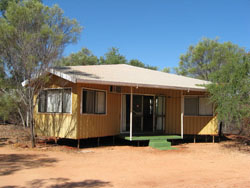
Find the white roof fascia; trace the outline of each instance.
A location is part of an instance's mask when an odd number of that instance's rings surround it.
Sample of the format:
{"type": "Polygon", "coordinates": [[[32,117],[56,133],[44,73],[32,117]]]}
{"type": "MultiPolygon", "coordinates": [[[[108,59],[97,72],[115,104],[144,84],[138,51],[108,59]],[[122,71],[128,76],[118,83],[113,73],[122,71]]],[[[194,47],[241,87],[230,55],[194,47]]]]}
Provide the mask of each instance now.
{"type": "Polygon", "coordinates": [[[50,73],[62,78],[71,82],[76,83],[77,79],[74,77],[66,74],[59,71],[53,70],[55,69],[51,69],[47,72],[51,72],[50,73]]]}

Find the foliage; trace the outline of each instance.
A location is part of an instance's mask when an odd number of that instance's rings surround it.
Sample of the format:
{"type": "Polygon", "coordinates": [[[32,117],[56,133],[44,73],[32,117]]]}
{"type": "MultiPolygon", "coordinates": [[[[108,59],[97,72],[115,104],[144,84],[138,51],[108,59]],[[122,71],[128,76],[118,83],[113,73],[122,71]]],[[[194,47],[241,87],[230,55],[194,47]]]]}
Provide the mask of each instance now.
{"type": "Polygon", "coordinates": [[[145,67],[143,68],[145,68],[153,70],[158,70],[158,67],[156,66],[149,65],[145,65],[145,67]]]}
{"type": "Polygon", "coordinates": [[[28,114],[29,124],[31,125],[32,141],[32,146],[34,146],[34,119],[33,114],[36,101],[34,101],[34,96],[45,86],[47,78],[42,76],[49,67],[53,66],[55,61],[60,57],[66,45],[70,43],[76,42],[81,31],[81,28],[76,20],[72,20],[65,17],[62,10],[58,6],[48,7],[36,0],[25,0],[17,3],[14,1],[9,2],[4,17],[0,17],[0,58],[4,68],[5,68],[8,76],[8,80],[12,80],[14,83],[13,88],[5,91],[6,92],[14,92],[22,101],[26,108],[28,114]],[[26,81],[27,87],[22,86],[22,81],[26,81]],[[32,78],[39,76],[39,79],[34,79],[32,78]]]}
{"type": "Polygon", "coordinates": [[[162,72],[169,73],[170,73],[170,68],[168,67],[166,67],[162,69],[162,72]]]}
{"type": "MultiPolygon", "coordinates": [[[[9,2],[14,1],[14,0],[0,0],[0,11],[4,17],[5,13],[5,12],[7,9],[9,2]]],[[[16,2],[20,1],[19,0],[15,0],[15,3],[16,2]]]]}
{"type": "Polygon", "coordinates": [[[6,93],[1,92],[0,95],[0,107],[1,105],[0,112],[0,120],[2,120],[4,122],[8,121],[10,123],[17,123],[16,121],[20,119],[16,117],[18,117],[19,116],[17,108],[18,103],[19,104],[16,100],[16,97],[10,95],[6,93]]]}
{"type": "Polygon", "coordinates": [[[81,51],[77,52],[78,53],[73,53],[66,57],[64,57],[58,61],[58,65],[61,66],[67,66],[84,65],[94,65],[98,64],[98,60],[97,56],[93,55],[91,51],[86,48],[82,48],[81,51]]]}
{"type": "Polygon", "coordinates": [[[133,66],[145,68],[153,70],[156,70],[159,69],[155,66],[146,65],[140,61],[136,59],[133,59],[129,61],[128,64],[133,66]]]}
{"type": "Polygon", "coordinates": [[[195,46],[191,45],[188,49],[187,53],[180,56],[180,58],[179,67],[175,68],[176,73],[178,74],[192,77],[206,80],[210,80],[210,74],[215,71],[221,68],[221,66],[228,63],[228,59],[233,56],[238,56],[242,57],[246,51],[242,48],[238,47],[238,45],[233,44],[230,42],[219,43],[217,39],[211,40],[213,39],[204,38],[195,46]]]}
{"type": "Polygon", "coordinates": [[[119,53],[119,49],[114,47],[112,47],[112,49],[111,47],[107,53],[105,53],[104,58],[102,55],[100,58],[100,64],[126,64],[127,62],[126,58],[124,57],[126,56],[124,56],[119,53]]]}
{"type": "Polygon", "coordinates": [[[85,65],[112,64],[128,64],[134,66],[155,70],[159,69],[155,66],[153,66],[147,65],[136,59],[133,59],[128,62],[125,56],[121,55],[118,48],[113,47],[108,50],[108,52],[104,54],[106,55],[100,57],[100,59],[92,53],[89,49],[85,48],[82,48],[80,52],[70,54],[70,55],[59,60],[57,63],[58,66],[68,66],[85,65]]]}
{"type": "Polygon", "coordinates": [[[11,0],[0,0],[0,10],[2,13],[3,14],[4,14],[7,8],[8,4],[8,2],[11,0]]]}
{"type": "Polygon", "coordinates": [[[242,57],[236,54],[227,59],[227,64],[225,64],[219,69],[211,74],[210,79],[214,82],[206,86],[211,95],[211,100],[216,106],[216,110],[218,119],[228,124],[233,124],[237,126],[241,131],[244,124],[250,116],[250,54],[246,54],[242,57]]]}
{"type": "Polygon", "coordinates": [[[143,67],[144,69],[145,65],[145,64],[140,61],[136,59],[131,59],[133,60],[130,60],[128,64],[134,66],[139,67],[143,67]]]}

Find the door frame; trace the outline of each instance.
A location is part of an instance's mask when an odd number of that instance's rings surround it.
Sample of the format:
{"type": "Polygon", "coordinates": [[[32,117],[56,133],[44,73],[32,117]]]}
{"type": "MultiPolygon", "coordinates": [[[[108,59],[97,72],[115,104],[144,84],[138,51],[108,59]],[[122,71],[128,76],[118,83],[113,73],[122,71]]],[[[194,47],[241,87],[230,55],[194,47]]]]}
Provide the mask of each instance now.
{"type": "MultiPolygon", "coordinates": [[[[155,104],[156,96],[160,96],[165,97],[165,122],[166,120],[166,99],[167,99],[165,95],[149,94],[143,94],[137,93],[133,93],[133,97],[134,95],[147,96],[152,96],[153,98],[153,126],[152,124],[153,128],[153,134],[156,130],[155,123],[156,114],[155,112],[156,108],[155,104]]],[[[124,107],[123,96],[129,95],[130,97],[131,93],[121,93],[121,113],[120,118],[121,116],[120,125],[120,133],[129,133],[130,131],[124,131],[124,127],[125,127],[125,130],[126,130],[126,122],[124,126],[124,123],[124,115],[123,111],[124,107]]],[[[141,129],[143,129],[143,121],[142,119],[141,129]]],[[[166,130],[165,129],[165,126],[163,126],[163,130],[162,131],[166,130]]],[[[143,96],[142,98],[142,105],[143,103],[143,96]]],[[[142,106],[142,110],[143,112],[143,108],[142,106]]],[[[125,117],[126,119],[126,114],[125,117]]],[[[143,120],[143,115],[142,118],[143,120]]]]}

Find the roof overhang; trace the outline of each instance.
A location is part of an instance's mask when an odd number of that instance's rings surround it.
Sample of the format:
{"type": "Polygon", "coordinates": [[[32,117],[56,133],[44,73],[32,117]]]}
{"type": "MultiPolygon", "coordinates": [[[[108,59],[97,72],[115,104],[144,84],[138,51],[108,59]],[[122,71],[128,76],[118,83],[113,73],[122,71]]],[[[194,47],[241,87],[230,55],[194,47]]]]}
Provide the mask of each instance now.
{"type": "Polygon", "coordinates": [[[194,88],[184,87],[172,86],[154,85],[149,84],[133,83],[122,82],[106,81],[87,80],[84,79],[76,79],[76,82],[73,83],[83,83],[94,84],[109,85],[120,86],[137,87],[153,88],[162,89],[168,89],[181,90],[198,91],[206,91],[206,88],[194,88]]]}
{"type": "Polygon", "coordinates": [[[76,83],[77,81],[78,80],[74,77],[66,74],[59,71],[57,71],[54,69],[49,69],[49,71],[48,72],[62,78],[71,82],[76,83]]]}

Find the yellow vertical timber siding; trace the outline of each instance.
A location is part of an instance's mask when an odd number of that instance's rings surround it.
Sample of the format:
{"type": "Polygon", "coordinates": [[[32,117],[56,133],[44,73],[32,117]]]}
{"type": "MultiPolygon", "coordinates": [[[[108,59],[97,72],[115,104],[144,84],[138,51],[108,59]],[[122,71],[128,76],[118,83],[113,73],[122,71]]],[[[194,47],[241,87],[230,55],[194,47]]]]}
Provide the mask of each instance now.
{"type": "Polygon", "coordinates": [[[214,135],[218,134],[218,122],[216,117],[208,116],[184,116],[184,134],[199,135],[214,135]]]}
{"type": "Polygon", "coordinates": [[[37,135],[48,136],[58,137],[63,138],[68,138],[77,139],[77,100],[78,102],[77,88],[75,84],[69,82],[55,76],[52,76],[51,81],[46,87],[47,88],[71,88],[72,90],[72,113],[39,113],[38,110],[38,105],[36,105],[34,113],[35,125],[35,130],[37,135]]]}
{"type": "Polygon", "coordinates": [[[79,107],[78,105],[79,111],[78,109],[79,115],[79,130],[78,137],[81,138],[86,138],[101,137],[108,136],[117,135],[120,133],[120,129],[121,107],[121,94],[110,93],[109,90],[109,86],[102,85],[86,84],[78,84],[77,89],[78,87],[78,91],[79,99],[79,107]],[[90,89],[105,90],[107,95],[106,98],[106,114],[82,114],[81,111],[81,107],[82,99],[81,101],[82,94],[82,90],[83,88],[90,89]]]}

